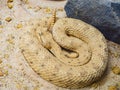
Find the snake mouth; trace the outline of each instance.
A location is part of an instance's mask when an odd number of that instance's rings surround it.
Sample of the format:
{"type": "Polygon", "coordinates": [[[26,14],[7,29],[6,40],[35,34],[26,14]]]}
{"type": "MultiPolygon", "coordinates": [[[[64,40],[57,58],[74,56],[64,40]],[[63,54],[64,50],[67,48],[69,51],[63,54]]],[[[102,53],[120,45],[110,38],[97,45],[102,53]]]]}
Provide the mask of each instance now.
{"type": "Polygon", "coordinates": [[[53,53],[53,52],[48,49],[47,49],[49,52],[50,53],[55,57],[57,56],[53,53]]]}

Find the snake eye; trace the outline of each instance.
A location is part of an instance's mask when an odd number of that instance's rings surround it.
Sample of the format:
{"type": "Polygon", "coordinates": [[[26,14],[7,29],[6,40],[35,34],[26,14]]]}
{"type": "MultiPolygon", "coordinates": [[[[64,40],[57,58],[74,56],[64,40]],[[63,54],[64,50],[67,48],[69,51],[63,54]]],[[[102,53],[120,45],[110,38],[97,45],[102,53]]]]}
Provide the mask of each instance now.
{"type": "Polygon", "coordinates": [[[39,36],[43,35],[43,33],[41,32],[39,32],[39,36]]]}

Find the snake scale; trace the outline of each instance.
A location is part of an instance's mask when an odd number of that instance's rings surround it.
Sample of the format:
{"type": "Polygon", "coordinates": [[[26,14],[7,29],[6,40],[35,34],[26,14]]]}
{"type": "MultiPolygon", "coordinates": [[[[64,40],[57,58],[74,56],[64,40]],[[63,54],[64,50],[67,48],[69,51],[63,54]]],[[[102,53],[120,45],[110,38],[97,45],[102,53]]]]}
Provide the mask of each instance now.
{"type": "Polygon", "coordinates": [[[23,29],[26,31],[21,37],[20,44],[20,49],[26,60],[32,69],[41,77],[49,82],[50,82],[58,86],[66,88],[81,88],[87,86],[91,84],[100,78],[103,74],[106,68],[108,60],[108,52],[107,45],[106,41],[104,37],[97,29],[90,25],[80,20],[69,18],[63,18],[57,19],[55,22],[55,13],[51,18],[32,19],[28,22],[27,23],[23,29]]]}

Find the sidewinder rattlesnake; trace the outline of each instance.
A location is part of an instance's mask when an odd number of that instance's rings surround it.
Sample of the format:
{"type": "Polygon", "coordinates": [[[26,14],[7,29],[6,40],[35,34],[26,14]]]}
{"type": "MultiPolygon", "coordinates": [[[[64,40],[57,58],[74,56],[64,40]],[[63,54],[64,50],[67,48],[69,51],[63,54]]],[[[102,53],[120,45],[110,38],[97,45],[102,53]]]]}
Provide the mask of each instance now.
{"type": "Polygon", "coordinates": [[[48,81],[58,86],[66,88],[81,88],[91,84],[92,83],[100,78],[103,74],[106,68],[108,60],[108,52],[107,45],[106,41],[104,37],[97,29],[90,25],[80,20],[69,18],[62,18],[55,21],[55,13],[52,18],[32,19],[28,22],[24,28],[26,32],[21,36],[20,47],[25,58],[28,63],[31,67],[39,76],[48,81]]]}

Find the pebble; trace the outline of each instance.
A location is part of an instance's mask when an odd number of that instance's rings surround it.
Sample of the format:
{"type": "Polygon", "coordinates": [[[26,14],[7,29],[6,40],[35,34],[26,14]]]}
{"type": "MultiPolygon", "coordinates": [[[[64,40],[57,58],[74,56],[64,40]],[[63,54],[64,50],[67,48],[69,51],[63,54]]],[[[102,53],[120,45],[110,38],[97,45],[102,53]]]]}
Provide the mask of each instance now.
{"type": "Polygon", "coordinates": [[[9,0],[6,2],[10,3],[8,2],[13,2],[13,0],[9,0]]]}
{"type": "Polygon", "coordinates": [[[0,70],[0,76],[4,76],[3,72],[0,70]]]}
{"type": "Polygon", "coordinates": [[[14,40],[10,38],[6,40],[8,41],[7,42],[10,44],[14,44],[14,40]]]}
{"type": "Polygon", "coordinates": [[[116,66],[112,68],[113,73],[117,75],[120,75],[120,67],[116,66]]]}
{"type": "Polygon", "coordinates": [[[0,25],[0,28],[3,28],[3,25],[0,25]]]}
{"type": "Polygon", "coordinates": [[[13,8],[13,4],[11,3],[7,3],[8,8],[11,9],[13,8]]]}
{"type": "Polygon", "coordinates": [[[108,90],[118,90],[116,86],[110,86],[109,85],[108,90]]]}
{"type": "Polygon", "coordinates": [[[20,23],[21,24],[17,24],[16,28],[19,29],[23,27],[24,26],[20,23]]]}
{"type": "Polygon", "coordinates": [[[5,21],[9,22],[13,19],[11,17],[7,17],[5,20],[5,21]]]}
{"type": "Polygon", "coordinates": [[[7,59],[9,58],[9,55],[8,54],[4,54],[4,58],[7,59]]]}
{"type": "Polygon", "coordinates": [[[45,10],[46,13],[50,13],[51,11],[51,9],[47,7],[45,10]]]}
{"type": "Polygon", "coordinates": [[[2,61],[0,58],[0,63],[1,65],[2,61]]]}

